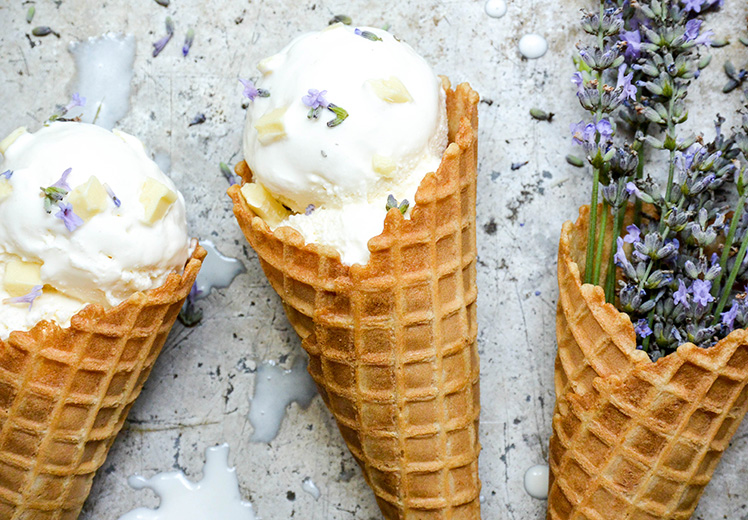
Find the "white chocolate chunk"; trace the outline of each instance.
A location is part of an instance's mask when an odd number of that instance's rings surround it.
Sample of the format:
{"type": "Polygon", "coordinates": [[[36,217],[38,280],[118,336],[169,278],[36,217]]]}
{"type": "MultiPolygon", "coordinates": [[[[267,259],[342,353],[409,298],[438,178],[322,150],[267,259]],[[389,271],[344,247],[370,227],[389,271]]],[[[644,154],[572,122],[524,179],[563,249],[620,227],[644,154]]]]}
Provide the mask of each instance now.
{"type": "Polygon", "coordinates": [[[3,281],[5,291],[12,297],[22,296],[30,293],[35,286],[42,285],[41,281],[40,272],[41,265],[36,263],[25,262],[20,259],[14,259],[6,263],[5,274],[3,281]]]}
{"type": "Polygon", "coordinates": [[[266,145],[282,138],[286,136],[285,127],[283,123],[283,118],[288,107],[281,107],[268,112],[258,119],[254,126],[258,133],[258,139],[262,145],[266,145]]]}
{"type": "Polygon", "coordinates": [[[108,201],[108,196],[105,189],[99,180],[95,176],[91,176],[86,183],[78,186],[69,193],[68,198],[68,202],[72,204],[74,213],[86,221],[90,220],[92,217],[106,209],[108,201]]]}
{"type": "Polygon", "coordinates": [[[0,202],[7,198],[13,192],[13,187],[9,180],[4,178],[0,178],[0,202]]]}
{"type": "Polygon", "coordinates": [[[376,79],[368,81],[377,96],[384,101],[391,103],[403,103],[413,101],[413,98],[403,83],[396,76],[392,76],[388,79],[376,79]]]}
{"type": "Polygon", "coordinates": [[[276,54],[266,58],[262,60],[258,63],[257,68],[263,75],[267,75],[273,72],[280,64],[283,60],[283,56],[280,54],[276,54]]]}
{"type": "Polygon", "coordinates": [[[289,211],[281,204],[267,191],[263,185],[256,183],[248,183],[243,185],[240,191],[247,203],[254,212],[271,226],[277,225],[289,215],[289,211]]]}
{"type": "Polygon", "coordinates": [[[27,133],[26,127],[19,127],[13,131],[6,137],[0,142],[0,154],[4,155],[7,150],[17,139],[19,137],[25,133],[27,133]]]}
{"type": "Polygon", "coordinates": [[[153,224],[164,217],[170,207],[177,199],[177,194],[162,183],[152,178],[148,178],[142,185],[139,199],[144,209],[144,214],[143,221],[148,224],[153,224]]]}
{"type": "Polygon", "coordinates": [[[375,154],[372,159],[372,169],[376,172],[385,177],[391,177],[395,171],[396,167],[396,163],[389,157],[384,156],[375,154]]]}

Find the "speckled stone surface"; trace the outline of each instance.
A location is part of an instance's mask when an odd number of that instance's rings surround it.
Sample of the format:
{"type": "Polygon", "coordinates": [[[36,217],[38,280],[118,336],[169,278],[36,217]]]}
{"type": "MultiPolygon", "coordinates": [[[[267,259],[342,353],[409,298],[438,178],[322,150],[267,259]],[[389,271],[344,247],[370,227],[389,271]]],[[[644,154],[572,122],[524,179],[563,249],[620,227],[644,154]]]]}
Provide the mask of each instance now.
{"type": "MultiPolygon", "coordinates": [[[[555,350],[555,257],[559,228],[587,198],[591,174],[567,165],[563,157],[572,150],[567,125],[583,117],[570,82],[572,45],[582,36],[576,26],[583,1],[514,0],[501,20],[487,17],[481,0],[345,1],[173,0],[167,9],[152,0],[3,0],[0,4],[0,102],[6,109],[0,123],[2,136],[21,125],[35,130],[56,106],[67,102],[75,65],[66,47],[70,42],[111,31],[133,32],[137,41],[131,110],[118,127],[140,137],[151,151],[171,158],[171,175],[185,196],[193,235],[212,240],[224,254],[242,259],[248,269],[229,288],[218,290],[198,303],[206,315],[201,325],[189,330],[177,324],[142,394],[97,478],[82,519],[112,520],[137,506],[158,504],[153,494],[128,488],[127,476],[182,468],[191,478],[199,478],[205,447],[228,441],[244,495],[263,519],[364,520],[379,518],[377,506],[319,397],[305,411],[292,404],[276,439],[268,444],[251,443],[248,419],[257,362],[274,359],[290,367],[295,356],[303,355],[297,339],[234,219],[218,163],[240,161],[244,112],[238,78],[256,75],[254,64],[301,32],[324,27],[333,14],[346,13],[360,25],[391,25],[391,30],[421,53],[438,71],[456,82],[468,81],[481,93],[478,212],[480,353],[482,366],[481,469],[484,519],[542,519],[546,505],[524,493],[522,478],[526,468],[546,460],[553,401],[552,379],[555,350]],[[536,61],[523,60],[516,50],[519,37],[532,31],[548,37],[548,55],[536,61]],[[151,57],[152,43],[163,35],[166,15],[174,18],[176,37],[156,59],[151,57]],[[195,43],[188,58],[181,57],[181,45],[187,28],[195,27],[195,43]],[[532,106],[556,113],[551,123],[533,121],[527,113],[532,106]],[[302,490],[302,479],[310,476],[322,492],[318,501],[302,490]],[[49,25],[62,36],[29,36],[34,25],[49,25]],[[205,124],[187,127],[197,112],[207,115],[205,124]],[[34,24],[25,23],[26,9],[36,5],[34,24]],[[516,171],[510,166],[528,161],[516,171]]],[[[743,424],[704,495],[695,519],[748,518],[748,426],[743,424]]],[[[714,51],[715,59],[691,92],[691,126],[707,129],[716,110],[733,122],[739,98],[716,92],[725,80],[721,68],[726,56],[741,64],[747,59],[744,47],[735,44],[714,51]]],[[[710,25],[732,42],[745,28],[746,2],[729,0],[710,25]]]]}

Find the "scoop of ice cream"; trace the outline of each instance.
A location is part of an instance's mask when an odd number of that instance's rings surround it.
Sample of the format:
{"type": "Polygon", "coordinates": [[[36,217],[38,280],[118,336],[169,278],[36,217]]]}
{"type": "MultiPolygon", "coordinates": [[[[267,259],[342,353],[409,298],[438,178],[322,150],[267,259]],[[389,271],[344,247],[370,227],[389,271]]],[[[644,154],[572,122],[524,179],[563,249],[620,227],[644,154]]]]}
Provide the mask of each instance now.
{"type": "Polygon", "coordinates": [[[252,100],[248,109],[244,137],[244,155],[256,182],[265,187],[269,195],[298,214],[290,217],[281,209],[270,220],[271,226],[282,222],[299,230],[308,242],[318,242],[337,247],[344,263],[365,263],[369,256],[367,240],[382,231],[388,195],[411,201],[423,176],[438,167],[447,139],[445,95],[441,82],[428,65],[414,50],[385,31],[367,27],[355,28],[337,24],[322,31],[301,35],[279,53],[260,62],[261,78],[246,90],[252,100]]]}
{"type": "Polygon", "coordinates": [[[0,337],[6,337],[11,330],[26,330],[42,319],[51,319],[66,327],[73,314],[89,303],[97,303],[107,307],[116,305],[135,292],[160,286],[172,270],[181,271],[188,257],[190,247],[183,199],[172,182],[146,154],[143,144],[138,139],[116,130],[112,132],[90,124],[56,122],[33,134],[22,131],[0,145],[4,158],[0,165],[0,241],[0,299],[3,303],[0,313],[0,337]]]}

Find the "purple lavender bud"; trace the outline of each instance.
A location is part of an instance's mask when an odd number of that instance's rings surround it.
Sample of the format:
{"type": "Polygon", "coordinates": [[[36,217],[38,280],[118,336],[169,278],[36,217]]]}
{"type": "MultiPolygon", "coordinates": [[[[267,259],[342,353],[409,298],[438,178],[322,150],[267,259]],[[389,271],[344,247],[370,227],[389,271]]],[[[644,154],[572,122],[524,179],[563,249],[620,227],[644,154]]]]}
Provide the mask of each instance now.
{"type": "Polygon", "coordinates": [[[734,322],[737,316],[739,308],[738,302],[734,299],[732,306],[727,312],[721,313],[722,324],[730,330],[734,329],[734,322]]]}
{"type": "Polygon", "coordinates": [[[305,215],[308,216],[312,214],[314,212],[315,208],[314,204],[310,204],[306,207],[305,211],[305,215]]]}
{"type": "Polygon", "coordinates": [[[182,49],[183,57],[186,57],[188,54],[194,41],[194,35],[195,35],[194,31],[191,27],[187,33],[185,39],[182,49]]]}
{"type": "Polygon", "coordinates": [[[683,0],[683,7],[686,12],[700,13],[702,8],[702,0],[683,0]]]}
{"type": "Polygon", "coordinates": [[[0,172],[0,176],[1,176],[8,180],[12,177],[13,173],[13,171],[8,169],[8,170],[5,171],[1,173],[0,172]]]}

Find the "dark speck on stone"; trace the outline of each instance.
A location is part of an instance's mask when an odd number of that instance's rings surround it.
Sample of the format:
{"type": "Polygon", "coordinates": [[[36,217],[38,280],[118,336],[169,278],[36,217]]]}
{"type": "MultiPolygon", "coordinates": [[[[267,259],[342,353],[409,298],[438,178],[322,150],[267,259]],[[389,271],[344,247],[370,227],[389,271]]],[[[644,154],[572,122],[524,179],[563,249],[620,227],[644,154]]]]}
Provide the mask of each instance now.
{"type": "Polygon", "coordinates": [[[546,170],[542,172],[542,176],[547,179],[553,178],[552,177],[552,173],[546,170]]]}
{"type": "Polygon", "coordinates": [[[286,495],[288,501],[294,501],[296,497],[295,493],[292,491],[288,491],[286,495]]]}
{"type": "Polygon", "coordinates": [[[521,423],[521,419],[519,418],[515,418],[513,421],[514,424],[516,425],[520,423],[521,423]]]}
{"type": "Polygon", "coordinates": [[[512,163],[511,166],[511,170],[514,171],[515,171],[521,168],[529,163],[529,161],[525,161],[523,162],[512,163]]]}
{"type": "Polygon", "coordinates": [[[492,181],[494,181],[502,174],[498,171],[493,171],[490,177],[492,181]]]}
{"type": "Polygon", "coordinates": [[[520,225],[520,227],[524,227],[525,225],[524,221],[523,223],[518,224],[520,225]]]}
{"type": "Polygon", "coordinates": [[[484,225],[484,230],[487,234],[492,235],[496,234],[497,228],[497,224],[494,218],[492,217],[488,223],[484,225]]]}
{"type": "Polygon", "coordinates": [[[495,102],[491,99],[481,99],[480,102],[483,103],[487,104],[488,106],[492,106],[494,103],[495,102]]]}

